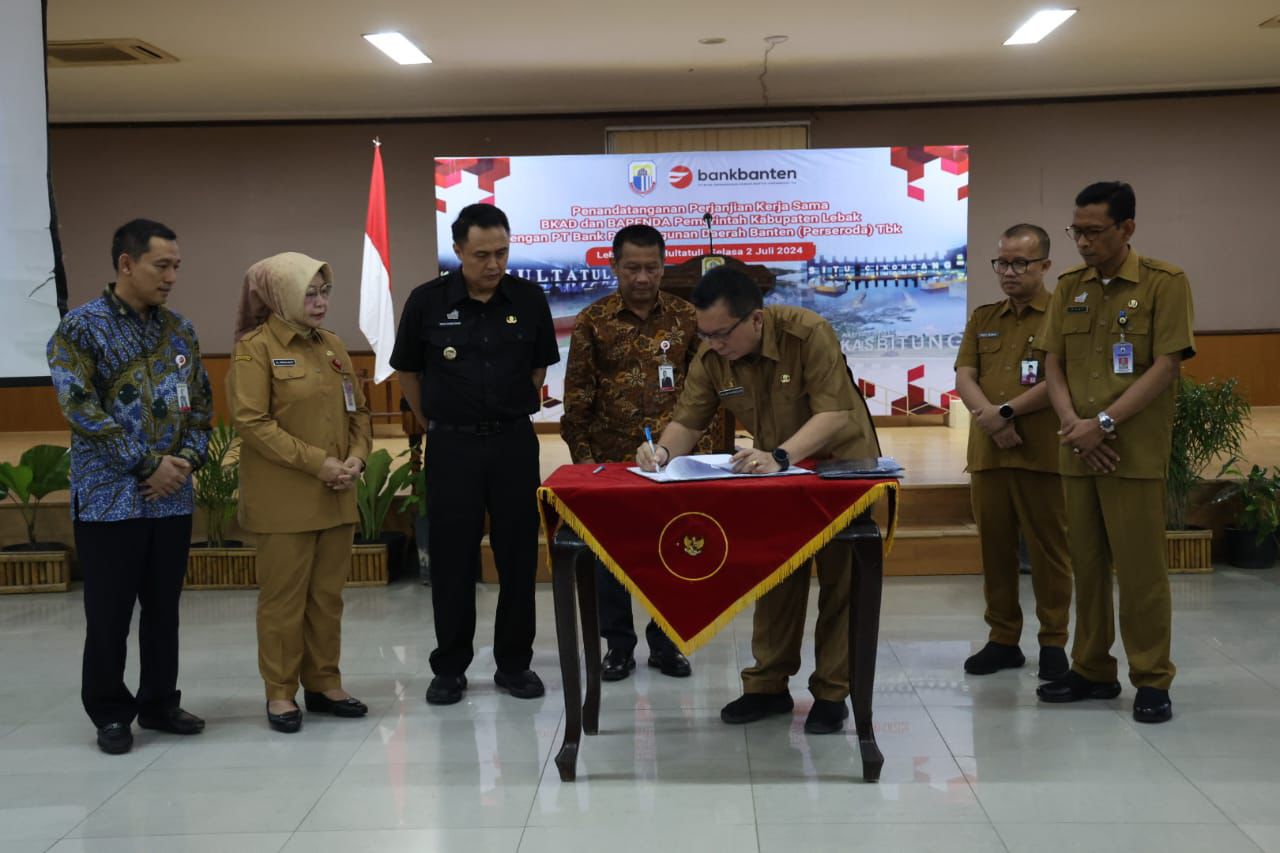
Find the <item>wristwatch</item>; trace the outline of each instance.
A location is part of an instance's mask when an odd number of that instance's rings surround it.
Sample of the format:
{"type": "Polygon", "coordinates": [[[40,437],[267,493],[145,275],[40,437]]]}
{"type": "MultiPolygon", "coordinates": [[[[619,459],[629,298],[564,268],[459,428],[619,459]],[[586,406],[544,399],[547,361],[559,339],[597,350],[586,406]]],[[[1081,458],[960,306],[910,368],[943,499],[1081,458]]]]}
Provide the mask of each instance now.
{"type": "Polygon", "coordinates": [[[1101,429],[1104,433],[1113,434],[1116,428],[1116,423],[1112,417],[1104,411],[1097,414],[1097,420],[1101,429]]]}
{"type": "Polygon", "coordinates": [[[780,471],[787,471],[791,463],[790,457],[788,452],[779,446],[772,451],[772,456],[774,460],[778,465],[780,471]]]}
{"type": "Polygon", "coordinates": [[[1010,420],[1014,418],[1015,413],[1011,405],[1007,403],[1003,403],[998,410],[998,414],[1005,420],[1010,420]]]}

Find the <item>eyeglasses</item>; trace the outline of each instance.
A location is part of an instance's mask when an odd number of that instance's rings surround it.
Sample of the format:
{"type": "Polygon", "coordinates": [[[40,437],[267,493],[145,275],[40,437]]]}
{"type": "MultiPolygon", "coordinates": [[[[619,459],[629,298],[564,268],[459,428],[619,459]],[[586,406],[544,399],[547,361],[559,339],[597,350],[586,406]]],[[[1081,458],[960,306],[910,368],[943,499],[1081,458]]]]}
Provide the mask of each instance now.
{"type": "Polygon", "coordinates": [[[1030,259],[1015,259],[1011,261],[1007,261],[1003,259],[991,259],[991,265],[994,271],[999,274],[1003,274],[1011,269],[1016,275],[1021,275],[1027,272],[1030,264],[1046,260],[1047,256],[1030,259]]]}
{"type": "Polygon", "coordinates": [[[724,330],[712,333],[705,332],[697,329],[696,334],[699,339],[706,341],[724,341],[749,317],[742,317],[729,327],[724,330]]]}
{"type": "Polygon", "coordinates": [[[1123,223],[1117,222],[1107,226],[1101,227],[1084,229],[1074,226],[1070,226],[1065,229],[1067,233],[1073,241],[1079,241],[1082,237],[1086,238],[1091,242],[1099,238],[1107,231],[1113,228],[1117,228],[1123,223]]]}
{"type": "Polygon", "coordinates": [[[321,296],[329,298],[333,289],[333,284],[326,284],[318,289],[310,288],[305,292],[305,299],[315,299],[321,296]]]}

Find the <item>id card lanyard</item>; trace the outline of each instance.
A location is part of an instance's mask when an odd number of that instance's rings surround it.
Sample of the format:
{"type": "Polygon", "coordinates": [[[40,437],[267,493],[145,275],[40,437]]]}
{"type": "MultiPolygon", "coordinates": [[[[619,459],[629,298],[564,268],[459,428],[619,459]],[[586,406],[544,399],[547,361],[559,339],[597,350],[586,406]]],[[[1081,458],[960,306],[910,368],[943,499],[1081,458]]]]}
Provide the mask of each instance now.
{"type": "MultiPolygon", "coordinates": [[[[1120,327],[1120,341],[1112,345],[1113,372],[1118,375],[1134,373],[1133,352],[1133,345],[1125,339],[1125,331],[1128,321],[1127,311],[1123,308],[1118,315],[1117,322],[1120,327]]],[[[1136,307],[1136,301],[1130,301],[1130,307],[1136,307]]]]}
{"type": "Polygon", "coordinates": [[[1020,364],[1020,384],[1024,386],[1032,386],[1038,383],[1041,372],[1040,361],[1032,357],[1032,345],[1034,341],[1034,335],[1028,337],[1023,358],[1020,364]]]}
{"type": "Polygon", "coordinates": [[[669,360],[667,354],[672,342],[664,338],[659,345],[661,351],[658,366],[658,387],[661,392],[675,393],[675,380],[674,367],[669,360]]]}

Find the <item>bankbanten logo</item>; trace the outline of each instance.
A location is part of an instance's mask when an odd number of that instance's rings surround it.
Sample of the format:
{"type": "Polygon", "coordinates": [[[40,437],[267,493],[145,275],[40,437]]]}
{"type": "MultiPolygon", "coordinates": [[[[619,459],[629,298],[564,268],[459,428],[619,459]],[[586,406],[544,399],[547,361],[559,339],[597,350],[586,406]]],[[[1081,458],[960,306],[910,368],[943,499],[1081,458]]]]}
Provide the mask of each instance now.
{"type": "Polygon", "coordinates": [[[681,189],[689,187],[693,180],[693,175],[688,166],[678,165],[670,169],[668,177],[670,183],[674,188],[681,189]]]}

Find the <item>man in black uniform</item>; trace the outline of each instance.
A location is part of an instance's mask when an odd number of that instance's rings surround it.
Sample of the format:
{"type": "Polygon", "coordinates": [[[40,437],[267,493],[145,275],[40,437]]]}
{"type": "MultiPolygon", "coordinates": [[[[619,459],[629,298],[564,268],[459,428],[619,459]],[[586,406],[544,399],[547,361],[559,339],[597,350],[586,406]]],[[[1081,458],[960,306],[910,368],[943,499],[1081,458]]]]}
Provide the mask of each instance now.
{"type": "Polygon", "coordinates": [[[475,204],[462,209],[451,230],[461,269],[415,288],[405,306],[391,360],[413,412],[428,433],[425,456],[428,499],[429,550],[437,647],[429,657],[434,676],[425,696],[429,704],[458,703],[467,687],[465,672],[474,655],[476,558],[487,511],[490,522],[490,539],[500,584],[495,626],[496,684],[518,698],[537,698],[545,692],[540,678],[529,669],[535,632],[534,597],[539,527],[535,492],[540,483],[538,439],[528,416],[538,410],[546,367],[560,360],[551,313],[540,286],[506,274],[510,229],[506,214],[490,204],[475,204]]]}

